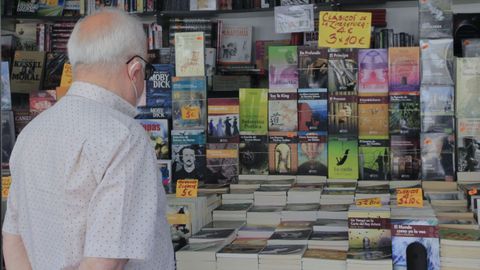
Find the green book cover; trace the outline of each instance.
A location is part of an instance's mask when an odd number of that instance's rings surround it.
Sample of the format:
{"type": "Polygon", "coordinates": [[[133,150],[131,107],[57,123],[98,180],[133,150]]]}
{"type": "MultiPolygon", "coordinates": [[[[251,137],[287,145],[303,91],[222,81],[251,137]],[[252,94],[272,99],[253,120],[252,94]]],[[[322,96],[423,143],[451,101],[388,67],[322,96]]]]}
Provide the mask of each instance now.
{"type": "Polygon", "coordinates": [[[268,131],[268,89],[262,89],[242,88],[239,90],[240,106],[240,130],[241,134],[246,135],[267,135],[268,131]]]}
{"type": "Polygon", "coordinates": [[[359,160],[360,180],[386,180],[390,179],[390,147],[388,140],[365,139],[359,141],[359,160]]]}
{"type": "Polygon", "coordinates": [[[358,179],[358,143],[356,139],[352,138],[334,137],[330,137],[328,143],[328,174],[329,178],[334,179],[358,179]]]}

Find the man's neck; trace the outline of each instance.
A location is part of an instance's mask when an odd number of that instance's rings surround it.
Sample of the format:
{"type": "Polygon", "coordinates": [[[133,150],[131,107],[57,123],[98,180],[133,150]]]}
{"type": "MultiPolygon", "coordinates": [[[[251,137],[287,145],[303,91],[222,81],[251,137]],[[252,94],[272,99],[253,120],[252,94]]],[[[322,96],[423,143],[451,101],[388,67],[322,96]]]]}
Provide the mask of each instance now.
{"type": "Polygon", "coordinates": [[[74,81],[80,81],[93,84],[103,88],[113,93],[127,101],[128,101],[124,93],[123,88],[125,87],[120,80],[111,79],[111,76],[106,75],[105,73],[88,71],[85,69],[79,69],[74,75],[74,81]]]}

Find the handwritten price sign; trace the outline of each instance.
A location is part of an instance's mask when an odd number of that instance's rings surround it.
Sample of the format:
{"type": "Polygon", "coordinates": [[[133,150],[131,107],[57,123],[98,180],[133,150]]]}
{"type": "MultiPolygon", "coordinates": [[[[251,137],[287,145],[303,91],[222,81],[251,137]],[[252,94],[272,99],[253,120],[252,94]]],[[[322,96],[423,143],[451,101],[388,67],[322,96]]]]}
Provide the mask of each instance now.
{"type": "Polygon", "coordinates": [[[179,198],[192,198],[197,197],[198,189],[198,180],[190,179],[187,179],[183,180],[178,180],[176,186],[176,197],[179,198]]]}
{"type": "Polygon", "coordinates": [[[318,45],[319,47],[340,48],[370,48],[372,14],[365,12],[343,12],[321,11],[319,19],[319,36],[318,45]]]}
{"type": "Polygon", "coordinates": [[[423,206],[423,196],[422,189],[420,188],[405,188],[401,189],[397,189],[397,205],[401,207],[409,207],[422,208],[423,206]]]}
{"type": "Polygon", "coordinates": [[[193,106],[191,107],[182,107],[181,109],[182,119],[185,120],[198,120],[200,117],[200,108],[197,106],[193,106]]]}
{"type": "Polygon", "coordinates": [[[356,206],[370,208],[370,207],[377,208],[382,206],[381,202],[381,198],[377,197],[376,198],[372,198],[358,199],[355,201],[356,206]]]}

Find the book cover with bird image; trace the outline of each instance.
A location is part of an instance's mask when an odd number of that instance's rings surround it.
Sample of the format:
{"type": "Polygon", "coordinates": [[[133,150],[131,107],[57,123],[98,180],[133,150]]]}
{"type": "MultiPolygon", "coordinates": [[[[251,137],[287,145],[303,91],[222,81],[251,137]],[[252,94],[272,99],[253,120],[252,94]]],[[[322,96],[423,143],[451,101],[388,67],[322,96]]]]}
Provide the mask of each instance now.
{"type": "Polygon", "coordinates": [[[357,139],[353,138],[345,137],[329,137],[328,144],[328,178],[335,179],[358,179],[358,143],[357,139]]]}

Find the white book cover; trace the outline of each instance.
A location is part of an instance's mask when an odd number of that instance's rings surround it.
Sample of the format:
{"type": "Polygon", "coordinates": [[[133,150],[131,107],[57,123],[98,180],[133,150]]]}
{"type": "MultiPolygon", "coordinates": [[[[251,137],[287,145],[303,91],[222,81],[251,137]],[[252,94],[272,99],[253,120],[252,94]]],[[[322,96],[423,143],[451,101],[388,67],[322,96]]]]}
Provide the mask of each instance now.
{"type": "Polygon", "coordinates": [[[175,52],[176,74],[177,77],[184,77],[205,76],[204,34],[203,32],[182,32],[180,33],[175,33],[175,52]]]}
{"type": "Polygon", "coordinates": [[[217,10],[217,0],[190,0],[190,9],[191,11],[200,10],[217,10]]]}
{"type": "Polygon", "coordinates": [[[218,54],[218,62],[221,64],[250,64],[252,55],[252,26],[245,26],[229,25],[223,24],[221,31],[220,46],[218,54]]]}

